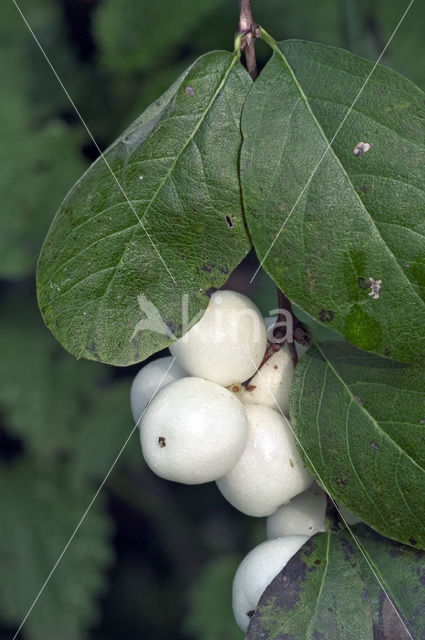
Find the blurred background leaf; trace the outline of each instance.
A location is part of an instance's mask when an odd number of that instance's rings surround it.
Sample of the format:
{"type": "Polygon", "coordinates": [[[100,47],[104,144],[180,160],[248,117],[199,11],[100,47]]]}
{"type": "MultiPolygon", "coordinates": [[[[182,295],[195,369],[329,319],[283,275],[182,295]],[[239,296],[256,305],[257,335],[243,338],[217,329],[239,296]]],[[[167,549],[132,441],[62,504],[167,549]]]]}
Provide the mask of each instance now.
{"type": "Polygon", "coordinates": [[[86,415],[88,403],[101,393],[100,384],[108,375],[107,369],[88,362],[79,362],[67,356],[45,329],[41,320],[33,296],[25,296],[25,287],[16,288],[15,295],[4,297],[0,321],[0,376],[2,383],[0,390],[0,406],[9,434],[22,438],[29,453],[51,459],[64,453],[75,446],[75,434],[81,427],[81,421],[86,415]]]}
{"type": "MultiPolygon", "coordinates": [[[[0,296],[2,307],[0,322],[0,638],[10,639],[133,427],[129,409],[129,387],[138,367],[115,370],[98,364],[74,360],[59,347],[42,324],[34,295],[34,268],[43,237],[54,214],[67,191],[98,153],[11,1],[0,3],[0,141],[0,296]]],[[[142,463],[136,430],[89,517],[85,522],[19,636],[25,639],[133,640],[143,637],[159,640],[233,640],[241,637],[230,613],[230,586],[237,559],[265,538],[264,522],[238,514],[218,496],[213,484],[190,488],[160,481],[142,463]]],[[[105,148],[143,109],[160,95],[196,57],[211,49],[232,49],[237,22],[237,0],[193,0],[150,2],[137,0],[17,0],[101,148],[105,148]]],[[[298,37],[344,47],[375,60],[406,8],[404,0],[322,0],[252,0],[255,19],[278,39],[298,37]]],[[[425,73],[421,55],[424,6],[416,2],[382,60],[425,88],[425,73]]],[[[251,253],[227,284],[255,298],[265,315],[276,306],[274,288],[264,275],[247,285],[258,264],[251,253]]],[[[270,55],[267,46],[257,42],[260,69],[270,55]]]]}
{"type": "MultiPolygon", "coordinates": [[[[70,492],[59,469],[47,473],[30,462],[23,461],[12,467],[0,467],[0,497],[2,508],[0,535],[0,575],[2,583],[0,594],[0,609],[5,620],[13,623],[24,618],[33,601],[63,549],[65,540],[69,538],[91,498],[91,491],[70,492]]],[[[55,640],[59,637],[68,640],[78,640],[87,627],[97,620],[98,612],[93,600],[106,588],[107,578],[105,571],[112,562],[112,550],[108,542],[112,531],[110,521],[102,506],[100,501],[92,509],[59,565],[53,580],[48,582],[45,591],[28,619],[24,635],[32,640],[55,640]]]]}
{"type": "Polygon", "coordinates": [[[121,71],[128,72],[145,70],[159,65],[166,60],[174,60],[179,53],[179,48],[189,41],[193,30],[204,20],[214,15],[214,11],[224,6],[226,0],[181,0],[177,3],[173,0],[164,0],[154,3],[143,0],[139,2],[132,0],[122,0],[118,3],[111,0],[106,0],[98,6],[96,18],[96,34],[103,64],[111,72],[121,71]]]}
{"type": "Polygon", "coordinates": [[[244,635],[234,623],[232,608],[232,581],[242,557],[232,556],[224,556],[214,560],[205,566],[199,578],[192,585],[188,594],[188,611],[186,615],[184,629],[200,640],[241,640],[244,635]]]}
{"type": "MultiPolygon", "coordinates": [[[[392,42],[389,51],[387,61],[389,65],[409,78],[421,88],[425,90],[425,69],[423,63],[423,46],[425,15],[425,5],[421,3],[414,3],[397,35],[392,42]]],[[[402,0],[393,0],[389,3],[382,0],[377,0],[371,4],[372,9],[370,15],[380,44],[384,45],[391,35],[402,15],[407,8],[407,4],[402,0]]]]}

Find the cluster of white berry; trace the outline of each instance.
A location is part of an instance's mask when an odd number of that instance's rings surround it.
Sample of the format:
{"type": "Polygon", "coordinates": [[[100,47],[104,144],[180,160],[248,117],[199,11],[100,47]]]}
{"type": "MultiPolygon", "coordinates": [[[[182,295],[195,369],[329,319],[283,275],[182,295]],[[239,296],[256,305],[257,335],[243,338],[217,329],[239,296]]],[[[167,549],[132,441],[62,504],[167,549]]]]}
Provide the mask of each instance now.
{"type": "MultiPolygon", "coordinates": [[[[241,564],[235,576],[233,587],[233,607],[236,620],[241,629],[246,630],[251,614],[266,586],[312,534],[324,530],[326,500],[323,491],[315,485],[298,454],[288,416],[289,393],[294,367],[287,347],[280,348],[260,368],[267,346],[267,331],[273,320],[265,320],[254,303],[242,294],[226,290],[214,292],[204,316],[185,335],[170,346],[172,356],[160,358],[143,367],[134,380],[131,391],[131,403],[134,419],[140,422],[140,437],[144,458],[151,469],[162,478],[186,484],[194,484],[215,481],[220,491],[232,505],[247,515],[261,517],[268,516],[268,540],[251,551],[241,564]]],[[[300,356],[305,348],[297,345],[300,356]]]]}

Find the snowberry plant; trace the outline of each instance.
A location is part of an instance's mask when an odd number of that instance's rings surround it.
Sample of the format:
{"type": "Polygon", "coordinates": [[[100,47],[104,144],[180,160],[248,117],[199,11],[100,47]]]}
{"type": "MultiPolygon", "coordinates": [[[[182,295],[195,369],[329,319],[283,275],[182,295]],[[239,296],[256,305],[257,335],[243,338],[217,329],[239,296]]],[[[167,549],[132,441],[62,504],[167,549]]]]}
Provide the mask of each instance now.
{"type": "Polygon", "coordinates": [[[396,72],[337,48],[299,40],[277,42],[253,20],[248,0],[240,0],[240,22],[233,52],[214,51],[201,56],[109,147],[68,193],[50,228],[39,259],[37,279],[39,305],[46,324],[64,347],[76,356],[124,367],[141,361],[169,346],[171,355],[147,364],[135,378],[130,398],[146,462],[161,478],[189,484],[215,481],[222,494],[247,516],[268,517],[268,540],[248,555],[235,576],[233,599],[235,618],[249,638],[327,639],[424,638],[425,629],[425,94],[396,72]],[[221,288],[251,248],[278,290],[279,321],[269,331],[257,307],[248,297],[221,288]],[[257,76],[254,46],[259,37],[270,46],[270,60],[257,76]],[[282,318],[292,330],[283,335],[282,318]]]}

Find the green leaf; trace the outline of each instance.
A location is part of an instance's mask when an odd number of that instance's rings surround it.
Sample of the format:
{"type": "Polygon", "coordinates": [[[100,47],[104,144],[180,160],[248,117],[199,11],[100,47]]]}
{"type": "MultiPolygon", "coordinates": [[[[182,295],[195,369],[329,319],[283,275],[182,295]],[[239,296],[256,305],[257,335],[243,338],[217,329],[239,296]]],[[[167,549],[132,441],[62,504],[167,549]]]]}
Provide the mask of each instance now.
{"type": "Polygon", "coordinates": [[[330,143],[373,67],[371,63],[342,50],[305,42],[290,41],[281,43],[255,83],[245,103],[242,120],[243,142],[241,156],[241,179],[247,222],[256,251],[266,270],[280,288],[311,316],[362,349],[407,362],[417,360],[425,354],[425,194],[424,188],[425,146],[424,94],[408,81],[385,67],[377,67],[329,149],[330,143]],[[355,156],[352,152],[359,142],[374,144],[364,155],[355,156]],[[372,281],[383,281],[376,297],[370,296],[372,281]]]}
{"type": "MultiPolygon", "coordinates": [[[[0,467],[0,502],[2,506],[0,534],[0,577],[3,587],[0,593],[0,608],[4,622],[18,627],[31,606],[91,500],[94,491],[86,489],[73,493],[58,473],[41,473],[33,466],[25,462],[10,467],[0,467]]],[[[23,634],[30,640],[80,640],[87,628],[97,621],[97,599],[105,587],[105,571],[112,561],[109,541],[112,531],[107,515],[99,499],[86,517],[25,623],[23,634]]]]}
{"type": "Polygon", "coordinates": [[[264,592],[248,629],[246,640],[321,640],[378,640],[420,640],[425,635],[425,616],[423,606],[425,595],[424,572],[425,555],[402,545],[388,541],[363,525],[352,528],[357,540],[379,577],[380,585],[350,533],[343,528],[314,535],[291,560],[264,592]]]}
{"type": "Polygon", "coordinates": [[[198,640],[241,640],[242,634],[235,624],[231,605],[232,593],[232,581],[241,558],[227,556],[215,560],[204,567],[199,578],[192,586],[188,595],[188,610],[184,623],[184,631],[198,640]]]}
{"type": "Polygon", "coordinates": [[[2,413],[4,426],[10,434],[20,437],[28,451],[38,456],[45,457],[59,456],[74,448],[76,435],[79,431],[82,418],[91,402],[100,392],[100,383],[106,379],[106,370],[88,362],[78,362],[63,351],[44,327],[34,301],[28,300],[26,290],[20,287],[15,296],[3,300],[2,315],[0,319],[0,409],[2,413]]]}
{"type": "MultiPolygon", "coordinates": [[[[101,4],[97,10],[95,26],[103,63],[111,71],[138,71],[147,69],[158,65],[158,61],[175,53],[176,47],[185,42],[193,29],[219,6],[224,4],[224,0],[181,0],[177,3],[173,0],[163,0],[159,3],[129,0],[121,0],[119,4],[110,0],[101,4]]],[[[230,39],[233,31],[229,28],[230,39]]]]}
{"type": "Polygon", "coordinates": [[[425,372],[424,366],[399,364],[361,351],[346,343],[333,343],[329,342],[309,349],[297,366],[291,389],[290,406],[293,427],[303,447],[302,455],[305,463],[335,500],[342,502],[362,520],[386,536],[425,550],[425,522],[423,516],[425,508],[425,372]]]}
{"type": "Polygon", "coordinates": [[[243,102],[252,82],[234,54],[214,51],[198,59],[164,96],[147,110],[106,153],[106,158],[132,205],[127,201],[103,160],[99,159],[70,191],[53,222],[42,250],[38,267],[39,303],[46,323],[58,340],[74,355],[124,366],[139,361],[170,343],[172,333],[182,335],[186,303],[189,320],[206,307],[212,287],[219,288],[251,247],[243,222],[237,163],[241,139],[239,121],[243,102]],[[150,312],[151,323],[147,329],[142,326],[150,312]]]}

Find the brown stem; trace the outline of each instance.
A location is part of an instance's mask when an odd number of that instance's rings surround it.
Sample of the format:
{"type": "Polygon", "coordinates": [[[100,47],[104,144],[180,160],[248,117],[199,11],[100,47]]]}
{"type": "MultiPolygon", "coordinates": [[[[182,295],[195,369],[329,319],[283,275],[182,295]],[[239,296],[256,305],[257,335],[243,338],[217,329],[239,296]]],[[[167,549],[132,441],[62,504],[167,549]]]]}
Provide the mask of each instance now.
{"type": "Polygon", "coordinates": [[[243,36],[241,48],[244,52],[247,69],[252,79],[255,80],[258,74],[255,51],[255,40],[258,35],[258,27],[253,18],[250,5],[250,0],[239,0],[239,31],[243,36]]]}
{"type": "MultiPolygon", "coordinates": [[[[269,342],[261,364],[259,365],[259,369],[280,349],[285,342],[287,343],[290,356],[295,367],[299,363],[294,341],[304,345],[309,345],[311,341],[310,336],[303,328],[301,323],[293,312],[291,303],[282,291],[277,288],[278,306],[281,311],[278,315],[276,324],[285,324],[286,318],[283,311],[289,312],[292,318],[293,340],[287,340],[287,331],[280,326],[276,326],[273,330],[273,340],[269,342]]],[[[244,387],[249,389],[251,378],[243,383],[244,387]]]]}

